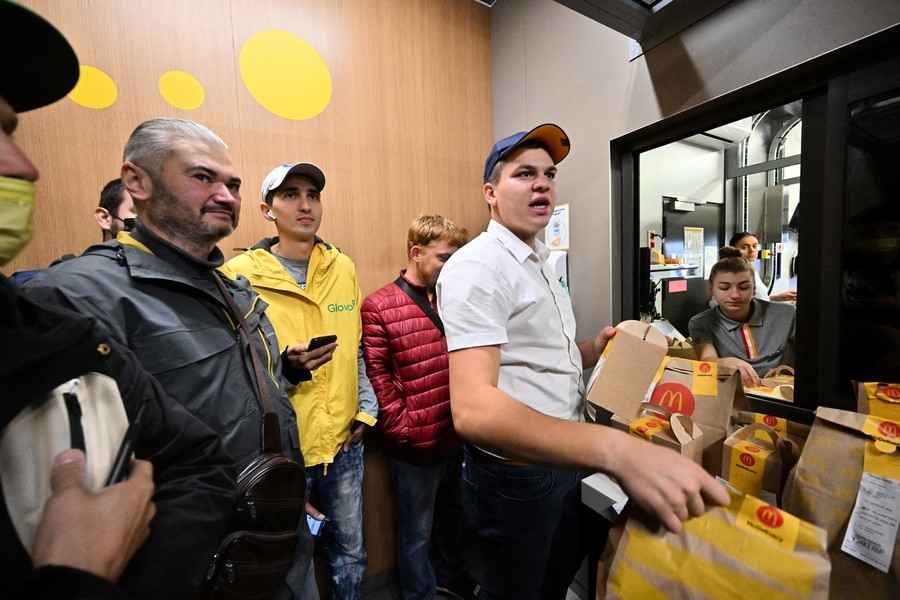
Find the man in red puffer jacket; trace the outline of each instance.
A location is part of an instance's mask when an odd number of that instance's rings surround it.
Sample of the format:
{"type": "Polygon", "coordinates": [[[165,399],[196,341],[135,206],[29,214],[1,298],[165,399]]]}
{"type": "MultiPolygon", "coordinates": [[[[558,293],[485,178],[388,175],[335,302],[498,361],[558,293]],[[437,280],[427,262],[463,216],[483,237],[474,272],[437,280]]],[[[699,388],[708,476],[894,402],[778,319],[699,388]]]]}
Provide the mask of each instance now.
{"type": "Polygon", "coordinates": [[[475,587],[464,566],[461,544],[462,520],[460,479],[461,449],[451,419],[447,345],[437,310],[434,289],[440,270],[452,254],[467,241],[467,232],[440,215],[422,215],[413,221],[408,234],[408,264],[397,279],[367,297],[361,307],[363,331],[362,340],[367,371],[379,403],[378,429],[390,459],[390,470],[397,503],[397,578],[403,600],[431,600],[437,590],[450,591],[465,598],[472,596],[475,587]]]}

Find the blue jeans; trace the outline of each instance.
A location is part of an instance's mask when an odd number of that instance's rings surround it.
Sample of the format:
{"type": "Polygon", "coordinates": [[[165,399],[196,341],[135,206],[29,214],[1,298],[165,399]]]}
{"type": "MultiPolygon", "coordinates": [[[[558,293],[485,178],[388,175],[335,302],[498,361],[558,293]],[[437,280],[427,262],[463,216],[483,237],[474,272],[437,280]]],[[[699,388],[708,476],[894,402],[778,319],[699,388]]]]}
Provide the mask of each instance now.
{"type": "Polygon", "coordinates": [[[466,445],[463,464],[464,504],[466,517],[474,531],[485,569],[478,598],[482,600],[562,600],[590,546],[604,544],[606,531],[599,519],[594,518],[580,502],[580,483],[583,473],[535,465],[514,466],[501,463],[466,445]]]}
{"type": "Polygon", "coordinates": [[[469,579],[464,568],[462,543],[461,474],[461,453],[457,452],[433,464],[417,465],[395,459],[390,459],[390,469],[396,502],[397,536],[397,572],[398,586],[403,600],[433,600],[438,583],[452,588],[457,583],[465,584],[469,579]]]}
{"type": "Polygon", "coordinates": [[[320,537],[326,546],[326,555],[329,563],[330,595],[331,600],[360,600],[360,586],[366,566],[366,554],[363,543],[362,502],[362,492],[364,444],[360,441],[347,452],[339,451],[330,465],[317,465],[306,469],[307,488],[310,502],[329,519],[320,537]]]}

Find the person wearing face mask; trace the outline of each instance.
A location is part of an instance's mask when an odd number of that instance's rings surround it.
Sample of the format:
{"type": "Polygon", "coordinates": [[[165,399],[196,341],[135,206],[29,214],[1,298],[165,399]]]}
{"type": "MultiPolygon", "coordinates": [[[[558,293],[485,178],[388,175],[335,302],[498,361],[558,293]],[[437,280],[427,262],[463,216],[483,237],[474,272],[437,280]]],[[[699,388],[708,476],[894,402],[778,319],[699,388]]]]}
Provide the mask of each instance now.
{"type": "Polygon", "coordinates": [[[102,241],[107,241],[115,238],[120,231],[131,231],[135,224],[136,215],[133,200],[122,182],[121,178],[117,178],[108,182],[101,191],[99,204],[94,213],[94,218],[102,232],[102,241]]]}
{"type": "MultiPolygon", "coordinates": [[[[187,597],[202,582],[208,553],[214,550],[231,512],[234,472],[216,434],[176,403],[139,365],[130,351],[110,337],[100,321],[29,299],[13,281],[0,274],[0,475],[0,552],[4,559],[4,597],[98,599],[152,596],[187,597]],[[134,437],[134,459],[122,482],[102,485],[123,433],[130,424],[134,437]],[[178,535],[190,525],[191,536],[178,535]]],[[[0,0],[0,53],[7,57],[28,56],[28,61],[5,60],[0,75],[0,267],[14,258],[30,240],[37,170],[12,138],[19,113],[51,104],[65,95],[76,83],[79,73],[78,60],[68,42],[51,24],[22,6],[0,0]]]]}
{"type": "Polygon", "coordinates": [[[725,246],[720,252],[720,259],[712,268],[709,280],[710,292],[717,305],[692,317],[689,323],[689,330],[699,360],[712,361],[739,370],[744,386],[757,386],[768,371],[781,364],[790,364],[796,324],[795,308],[788,304],[771,302],[755,297],[754,271],[739,249],[725,246]]]}
{"type": "MultiPolygon", "coordinates": [[[[755,234],[748,232],[738,232],[732,236],[728,245],[740,251],[742,257],[751,264],[758,259],[760,248],[759,240],[755,234]]],[[[769,300],[775,302],[796,301],[797,297],[797,290],[787,290],[769,295],[767,292],[767,287],[756,270],[754,270],[754,276],[755,286],[754,297],[763,300],[769,300]]]]}

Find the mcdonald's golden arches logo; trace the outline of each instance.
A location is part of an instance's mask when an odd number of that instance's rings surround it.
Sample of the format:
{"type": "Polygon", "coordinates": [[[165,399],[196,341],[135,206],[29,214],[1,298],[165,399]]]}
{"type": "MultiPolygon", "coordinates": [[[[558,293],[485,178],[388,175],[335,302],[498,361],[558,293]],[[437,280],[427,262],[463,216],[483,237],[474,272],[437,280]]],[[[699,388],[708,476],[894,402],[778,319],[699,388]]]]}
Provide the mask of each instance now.
{"type": "Polygon", "coordinates": [[[690,389],[683,385],[678,383],[669,382],[657,385],[652,394],[650,402],[656,405],[663,406],[673,413],[678,413],[691,416],[695,409],[695,399],[693,394],[690,389]]]}
{"type": "Polygon", "coordinates": [[[780,510],[770,505],[764,505],[757,508],[756,513],[758,520],[766,526],[772,529],[780,528],[785,522],[780,510]]]}
{"type": "Polygon", "coordinates": [[[885,437],[893,439],[900,439],[900,425],[892,421],[882,421],[878,426],[879,433],[885,437]]]}

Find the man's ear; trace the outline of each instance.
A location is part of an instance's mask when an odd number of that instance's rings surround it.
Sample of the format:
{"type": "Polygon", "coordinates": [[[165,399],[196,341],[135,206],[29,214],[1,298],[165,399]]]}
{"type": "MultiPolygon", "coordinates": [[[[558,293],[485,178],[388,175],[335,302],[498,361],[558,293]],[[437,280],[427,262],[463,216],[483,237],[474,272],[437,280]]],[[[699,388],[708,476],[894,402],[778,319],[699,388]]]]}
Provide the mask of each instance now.
{"type": "Polygon", "coordinates": [[[94,212],[94,216],[95,220],[100,228],[105,231],[109,231],[111,227],[113,219],[111,215],[105,208],[101,207],[97,207],[94,212]]]}
{"type": "Polygon", "coordinates": [[[417,260],[421,255],[421,248],[418,244],[414,244],[408,251],[408,258],[412,260],[417,260]]]}
{"type": "Polygon", "coordinates": [[[149,200],[152,196],[153,192],[153,184],[148,172],[142,168],[129,161],[125,161],[122,166],[121,171],[121,181],[136,204],[149,200]]]}
{"type": "Polygon", "coordinates": [[[259,205],[261,214],[265,220],[274,222],[276,220],[275,216],[271,212],[271,206],[264,202],[261,202],[259,205]]]}
{"type": "Polygon", "coordinates": [[[490,209],[494,207],[496,203],[496,197],[494,185],[490,182],[483,183],[483,195],[486,202],[489,208],[490,209]]]}

